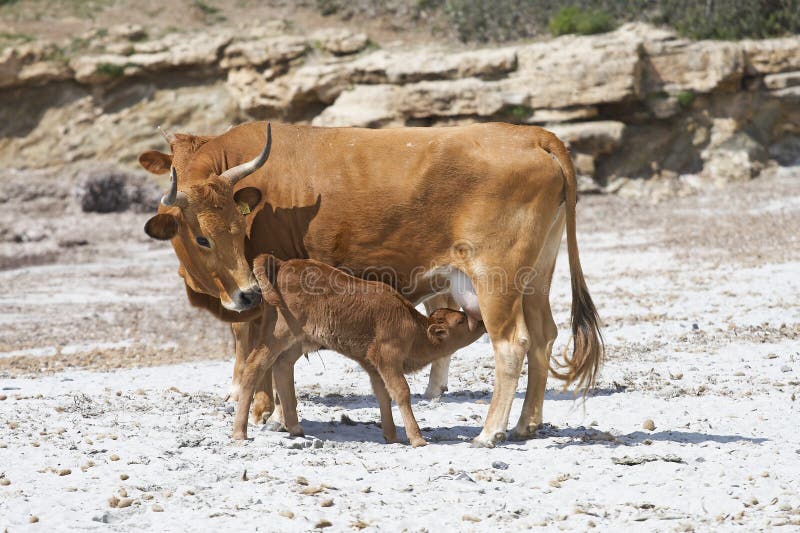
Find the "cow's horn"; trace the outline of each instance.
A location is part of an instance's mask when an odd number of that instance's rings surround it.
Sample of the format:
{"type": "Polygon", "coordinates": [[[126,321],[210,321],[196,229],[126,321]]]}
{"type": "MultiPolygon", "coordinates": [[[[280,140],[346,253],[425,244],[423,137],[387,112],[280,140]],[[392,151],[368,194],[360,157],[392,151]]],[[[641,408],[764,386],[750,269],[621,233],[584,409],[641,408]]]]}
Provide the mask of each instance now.
{"type": "Polygon", "coordinates": [[[167,133],[160,125],[156,127],[162,135],[166,141],[170,146],[175,139],[175,137],[173,134],[167,133]]]}
{"type": "Polygon", "coordinates": [[[162,197],[161,202],[164,206],[171,206],[176,203],[178,191],[177,190],[177,177],[175,168],[171,166],[170,179],[170,188],[168,192],[162,197]]]}
{"type": "Polygon", "coordinates": [[[271,126],[269,122],[267,125],[267,138],[265,146],[261,153],[257,157],[252,160],[229,169],[223,173],[220,177],[227,179],[232,186],[240,180],[253,173],[266,163],[270,155],[272,139],[271,136],[271,126]]]}

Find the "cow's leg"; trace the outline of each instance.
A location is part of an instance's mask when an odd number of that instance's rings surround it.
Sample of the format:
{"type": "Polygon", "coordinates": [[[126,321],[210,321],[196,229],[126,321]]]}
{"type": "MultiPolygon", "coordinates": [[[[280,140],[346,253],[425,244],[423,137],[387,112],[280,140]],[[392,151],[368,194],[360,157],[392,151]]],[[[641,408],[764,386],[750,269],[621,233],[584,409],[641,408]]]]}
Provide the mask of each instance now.
{"type": "MultiPolygon", "coordinates": [[[[276,394],[274,396],[274,408],[272,413],[266,423],[267,429],[274,431],[286,431],[284,423],[284,418],[282,405],[280,399],[280,395],[276,394]]],[[[277,392],[277,385],[276,387],[274,372],[270,371],[272,378],[272,390],[277,392]]],[[[292,375],[292,382],[294,381],[293,374],[292,375]]]]}
{"type": "Polygon", "coordinates": [[[505,440],[510,411],[515,394],[524,359],[530,347],[530,340],[522,306],[523,296],[512,287],[505,290],[496,288],[482,293],[478,288],[479,302],[485,326],[493,345],[495,361],[495,380],[493,393],[488,413],[481,433],[473,441],[473,446],[484,447],[493,447],[497,442],[505,440]]]}
{"type": "Polygon", "coordinates": [[[531,346],[528,352],[528,374],[526,394],[519,420],[511,435],[511,440],[522,440],[530,438],[543,421],[543,405],[553,343],[557,336],[557,328],[550,309],[549,292],[556,260],[562,238],[564,226],[564,210],[560,208],[558,218],[548,234],[545,244],[535,266],[535,272],[541,273],[532,279],[526,288],[523,303],[526,322],[531,338],[531,346]]]}
{"type": "MultiPolygon", "coordinates": [[[[424,396],[429,399],[439,398],[448,388],[448,378],[451,356],[447,356],[436,360],[431,365],[429,380],[424,396]]],[[[458,304],[453,300],[452,296],[448,294],[438,294],[423,302],[428,316],[432,312],[437,309],[446,307],[455,310],[459,309],[458,304]]]]}
{"type": "Polygon", "coordinates": [[[396,427],[393,418],[391,407],[391,397],[382,378],[377,370],[369,364],[361,364],[362,368],[368,373],[371,382],[372,388],[378,402],[380,411],[382,432],[385,440],[389,444],[398,442],[397,438],[396,427]]]}
{"type": "Polygon", "coordinates": [[[531,337],[531,345],[527,355],[528,359],[528,374],[526,394],[519,420],[511,435],[511,440],[523,440],[531,438],[542,422],[543,405],[552,347],[557,335],[557,328],[552,316],[548,299],[545,294],[544,299],[526,295],[524,302],[524,309],[526,321],[531,337]]]}
{"type": "Polygon", "coordinates": [[[297,411],[297,403],[294,384],[294,368],[296,361],[302,356],[301,347],[299,344],[288,349],[281,354],[275,362],[273,369],[276,389],[281,400],[281,405],[283,410],[284,424],[288,432],[293,436],[303,436],[304,432],[299,422],[297,411]]]}

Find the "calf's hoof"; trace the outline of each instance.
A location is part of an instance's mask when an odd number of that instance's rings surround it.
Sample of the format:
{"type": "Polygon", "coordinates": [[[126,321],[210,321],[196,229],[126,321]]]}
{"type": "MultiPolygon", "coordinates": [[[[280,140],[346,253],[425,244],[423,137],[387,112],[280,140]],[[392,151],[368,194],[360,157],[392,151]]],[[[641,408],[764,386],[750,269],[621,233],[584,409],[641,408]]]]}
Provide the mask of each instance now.
{"type": "Polygon", "coordinates": [[[305,437],[305,435],[304,431],[300,425],[287,429],[291,437],[305,437]]]}
{"type": "Polygon", "coordinates": [[[268,410],[261,411],[254,409],[252,416],[252,423],[255,425],[268,424],[270,416],[272,415],[272,411],[268,410]]]}
{"type": "Polygon", "coordinates": [[[506,440],[506,432],[499,431],[488,437],[487,437],[482,433],[472,441],[472,447],[481,448],[494,448],[498,442],[502,442],[506,440]]]}
{"type": "Polygon", "coordinates": [[[424,394],[424,397],[429,400],[433,400],[439,398],[448,390],[448,386],[431,385],[429,384],[424,394]]]}
{"type": "Polygon", "coordinates": [[[247,438],[247,433],[246,429],[244,430],[234,430],[232,436],[233,440],[246,440],[247,438]]]}
{"type": "Polygon", "coordinates": [[[396,434],[392,435],[384,435],[385,442],[388,444],[394,444],[399,442],[396,434]]]}

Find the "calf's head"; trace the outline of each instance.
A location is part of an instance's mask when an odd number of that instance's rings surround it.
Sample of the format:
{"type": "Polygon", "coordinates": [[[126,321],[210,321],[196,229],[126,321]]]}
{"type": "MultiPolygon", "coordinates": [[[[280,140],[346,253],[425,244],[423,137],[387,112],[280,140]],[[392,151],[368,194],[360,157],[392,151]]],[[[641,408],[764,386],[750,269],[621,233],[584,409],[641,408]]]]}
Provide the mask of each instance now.
{"type": "Polygon", "coordinates": [[[160,240],[170,240],[181,265],[179,272],[192,290],[218,298],[224,307],[233,311],[245,311],[258,305],[261,300],[259,287],[245,256],[245,215],[260,202],[261,194],[257,189],[248,187],[234,192],[234,185],[267,163],[271,147],[271,129],[268,123],[266,143],[261,153],[252,160],[231,168],[219,175],[211,175],[206,179],[179,190],[178,183],[179,177],[175,166],[171,167],[170,189],[163,197],[157,214],[146,223],[145,230],[148,236],[160,240]]]}
{"type": "Polygon", "coordinates": [[[440,308],[431,313],[428,319],[429,323],[427,332],[431,342],[442,348],[446,348],[451,353],[474,342],[486,332],[482,322],[471,322],[464,312],[444,308],[440,308]]]}

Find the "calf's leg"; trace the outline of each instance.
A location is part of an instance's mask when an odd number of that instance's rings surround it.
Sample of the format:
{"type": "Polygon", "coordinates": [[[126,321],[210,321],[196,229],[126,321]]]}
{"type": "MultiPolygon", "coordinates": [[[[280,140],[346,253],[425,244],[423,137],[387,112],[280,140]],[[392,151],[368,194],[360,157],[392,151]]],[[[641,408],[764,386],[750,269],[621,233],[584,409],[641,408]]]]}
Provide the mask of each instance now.
{"type": "Polygon", "coordinates": [[[283,352],[276,360],[273,367],[273,371],[276,389],[280,398],[283,411],[283,423],[290,435],[295,436],[304,436],[304,432],[299,422],[297,411],[297,403],[294,384],[294,366],[296,362],[302,355],[301,345],[294,345],[283,352]]]}
{"type": "Polygon", "coordinates": [[[371,361],[377,361],[378,371],[386,386],[391,397],[397,404],[401,413],[409,441],[413,447],[425,446],[427,443],[422,436],[417,422],[411,408],[409,387],[401,368],[397,363],[403,359],[397,354],[384,352],[370,358],[371,361]]]}
{"type": "Polygon", "coordinates": [[[362,364],[362,366],[368,374],[371,382],[372,388],[378,403],[381,417],[381,423],[382,431],[385,441],[389,444],[398,442],[395,423],[394,422],[391,407],[391,397],[382,378],[377,370],[369,364],[362,364]]]}

